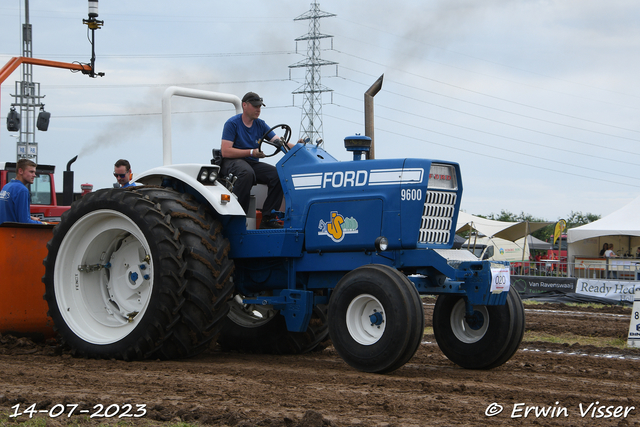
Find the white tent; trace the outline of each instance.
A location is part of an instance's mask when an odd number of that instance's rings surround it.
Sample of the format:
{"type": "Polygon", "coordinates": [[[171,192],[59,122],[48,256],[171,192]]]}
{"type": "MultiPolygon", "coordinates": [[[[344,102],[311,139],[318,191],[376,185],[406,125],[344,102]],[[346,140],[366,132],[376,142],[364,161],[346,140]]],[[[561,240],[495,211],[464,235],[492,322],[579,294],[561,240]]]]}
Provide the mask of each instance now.
{"type": "Polygon", "coordinates": [[[568,230],[567,235],[567,240],[569,244],[582,240],[590,238],[605,236],[621,235],[636,236],[640,237],[640,196],[628,204],[620,209],[596,221],[574,228],[568,230]]]}
{"type": "Polygon", "coordinates": [[[598,257],[604,243],[613,243],[615,252],[621,255],[626,253],[635,254],[635,248],[640,246],[640,197],[638,197],[624,207],[598,220],[582,226],[567,230],[568,252],[570,263],[577,257],[598,257]]]}
{"type": "Polygon", "coordinates": [[[520,222],[507,222],[491,220],[465,213],[466,212],[459,212],[457,223],[456,232],[471,230],[475,230],[486,236],[491,238],[496,237],[511,241],[515,241],[541,228],[554,223],[550,222],[530,222],[526,221],[520,222]]]}
{"type": "MultiPolygon", "coordinates": [[[[476,231],[485,236],[495,248],[496,259],[514,261],[518,257],[522,260],[528,260],[531,240],[527,239],[526,245],[524,237],[535,231],[553,223],[547,222],[508,222],[491,220],[468,214],[464,212],[459,212],[457,223],[456,232],[468,231],[476,231]],[[508,252],[511,258],[504,258],[504,255],[508,252]]],[[[469,246],[475,245],[471,240],[469,246]]],[[[530,235],[529,238],[534,239],[530,235]]]]}

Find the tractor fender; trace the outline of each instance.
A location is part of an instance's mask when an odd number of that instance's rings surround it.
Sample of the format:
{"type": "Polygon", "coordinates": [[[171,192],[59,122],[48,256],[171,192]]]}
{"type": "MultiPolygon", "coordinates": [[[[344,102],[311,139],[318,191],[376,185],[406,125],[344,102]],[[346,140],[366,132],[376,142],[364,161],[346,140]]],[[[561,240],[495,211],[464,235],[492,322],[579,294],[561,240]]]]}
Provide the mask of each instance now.
{"type": "Polygon", "coordinates": [[[164,180],[168,178],[181,182],[189,186],[206,200],[209,204],[219,215],[230,216],[245,216],[245,213],[238,201],[235,195],[230,192],[225,186],[216,180],[213,184],[204,184],[198,180],[198,176],[202,172],[203,168],[210,170],[219,169],[219,166],[214,165],[192,164],[180,164],[153,168],[135,177],[135,182],[140,185],[154,185],[161,186],[164,180]],[[224,204],[221,199],[221,195],[231,195],[230,200],[224,204]]]}

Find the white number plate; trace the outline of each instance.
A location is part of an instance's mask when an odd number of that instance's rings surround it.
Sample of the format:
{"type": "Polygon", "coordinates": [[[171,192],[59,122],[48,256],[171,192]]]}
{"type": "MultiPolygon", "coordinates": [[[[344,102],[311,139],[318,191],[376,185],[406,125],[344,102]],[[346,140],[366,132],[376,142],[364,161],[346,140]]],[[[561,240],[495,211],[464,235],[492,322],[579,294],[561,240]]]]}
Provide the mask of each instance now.
{"type": "Polygon", "coordinates": [[[492,276],[491,289],[490,289],[492,293],[500,293],[504,291],[508,292],[510,288],[510,275],[508,267],[501,267],[497,268],[493,267],[491,269],[492,276]]]}

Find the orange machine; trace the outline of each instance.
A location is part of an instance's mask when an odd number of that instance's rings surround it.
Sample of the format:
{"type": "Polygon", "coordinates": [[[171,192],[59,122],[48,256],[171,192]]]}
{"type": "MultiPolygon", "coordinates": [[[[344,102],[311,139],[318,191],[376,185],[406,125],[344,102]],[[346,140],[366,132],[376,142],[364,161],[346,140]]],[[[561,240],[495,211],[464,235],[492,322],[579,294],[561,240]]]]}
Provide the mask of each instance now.
{"type": "Polygon", "coordinates": [[[47,315],[48,307],[46,302],[43,298],[45,289],[42,279],[45,271],[42,261],[47,255],[46,243],[51,239],[53,225],[5,223],[0,226],[0,289],[0,334],[11,333],[48,338],[55,336],[51,319],[47,315]]]}

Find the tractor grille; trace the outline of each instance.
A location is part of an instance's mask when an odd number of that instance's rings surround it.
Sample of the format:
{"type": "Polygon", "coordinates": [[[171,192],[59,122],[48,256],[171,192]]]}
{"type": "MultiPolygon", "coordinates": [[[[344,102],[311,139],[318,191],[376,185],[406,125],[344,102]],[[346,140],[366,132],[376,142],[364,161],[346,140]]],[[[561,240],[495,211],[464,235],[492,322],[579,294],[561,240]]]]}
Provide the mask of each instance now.
{"type": "Polygon", "coordinates": [[[418,242],[420,243],[443,244],[449,243],[452,226],[452,221],[455,211],[456,200],[457,194],[452,192],[431,191],[427,191],[426,199],[423,210],[418,242]]]}

